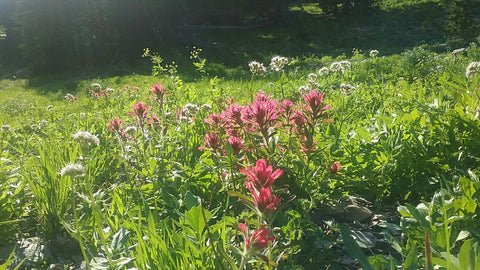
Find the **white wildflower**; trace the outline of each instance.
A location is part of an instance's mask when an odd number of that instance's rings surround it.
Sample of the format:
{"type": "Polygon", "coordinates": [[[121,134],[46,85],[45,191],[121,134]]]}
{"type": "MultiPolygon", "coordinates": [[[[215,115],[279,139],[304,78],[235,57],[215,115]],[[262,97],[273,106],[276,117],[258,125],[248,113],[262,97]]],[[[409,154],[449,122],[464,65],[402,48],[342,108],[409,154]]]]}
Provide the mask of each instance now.
{"type": "Polygon", "coordinates": [[[79,113],[79,118],[81,119],[85,119],[86,117],[86,113],[82,112],[79,113]]]}
{"type": "Polygon", "coordinates": [[[202,106],[201,104],[201,109],[205,111],[208,111],[212,110],[212,106],[209,104],[203,104],[202,106]]]}
{"type": "Polygon", "coordinates": [[[350,93],[356,90],[356,88],[350,84],[345,84],[345,83],[340,85],[340,91],[343,95],[347,95],[352,94],[350,93]]]}
{"type": "Polygon", "coordinates": [[[200,108],[195,104],[189,103],[184,106],[184,113],[189,116],[193,116],[198,112],[200,108]]]}
{"type": "Polygon", "coordinates": [[[42,129],[47,126],[49,125],[49,123],[46,119],[42,119],[38,124],[39,128],[42,129]]]}
{"type": "Polygon", "coordinates": [[[53,109],[53,105],[48,105],[46,108],[47,111],[51,111],[53,109]]]}
{"type": "Polygon", "coordinates": [[[277,72],[282,71],[284,66],[287,64],[288,64],[288,58],[281,56],[276,56],[271,59],[270,66],[271,69],[277,72]]]}
{"type": "Polygon", "coordinates": [[[190,124],[193,122],[193,119],[187,116],[182,116],[179,118],[179,122],[181,123],[185,123],[190,124]]]}
{"type": "Polygon", "coordinates": [[[308,81],[311,83],[316,81],[318,77],[315,73],[311,73],[309,74],[308,75],[308,81]]]}
{"type": "Polygon", "coordinates": [[[339,63],[341,66],[343,70],[343,72],[348,71],[351,67],[351,62],[346,60],[342,60],[344,61],[340,61],[339,63]]]}
{"type": "Polygon", "coordinates": [[[73,135],[73,139],[83,146],[90,146],[94,145],[98,146],[100,142],[98,137],[97,136],[90,133],[91,132],[83,131],[79,131],[73,135]]]}
{"type": "Polygon", "coordinates": [[[466,77],[469,78],[473,77],[478,74],[480,73],[480,62],[472,62],[467,66],[466,71],[466,77]]]}
{"type": "Polygon", "coordinates": [[[307,86],[309,89],[310,90],[314,90],[318,89],[319,85],[317,82],[313,81],[312,81],[308,83],[307,86]]]}
{"type": "Polygon", "coordinates": [[[299,92],[303,94],[303,93],[307,93],[310,89],[311,88],[307,85],[303,85],[299,87],[298,90],[299,92]]]}
{"type": "Polygon", "coordinates": [[[339,62],[333,62],[330,66],[330,70],[333,72],[343,72],[342,67],[339,62]]]}
{"type": "Polygon", "coordinates": [[[85,167],[81,164],[74,164],[70,163],[61,169],[60,174],[62,176],[71,176],[72,178],[79,177],[83,176],[85,173],[85,167]]]}
{"type": "Polygon", "coordinates": [[[372,57],[372,58],[377,56],[379,52],[378,50],[372,50],[369,52],[369,56],[372,57]]]}
{"type": "Polygon", "coordinates": [[[131,135],[135,134],[135,133],[137,129],[135,126],[127,126],[126,128],[125,126],[124,132],[127,134],[131,135]]]}
{"type": "Polygon", "coordinates": [[[329,68],[325,67],[322,67],[322,68],[318,70],[318,74],[321,76],[327,76],[329,72],[329,68]]]}
{"type": "Polygon", "coordinates": [[[77,97],[69,93],[67,93],[64,98],[69,101],[73,101],[77,99],[77,97]]]}
{"type": "Polygon", "coordinates": [[[452,55],[456,55],[463,54],[466,50],[466,48],[458,48],[460,49],[456,49],[452,51],[452,55]]]}
{"type": "Polygon", "coordinates": [[[8,131],[12,128],[8,125],[2,125],[0,128],[1,131],[8,131]]]}
{"type": "Polygon", "coordinates": [[[98,83],[92,83],[91,86],[94,87],[98,87],[96,88],[102,89],[101,85],[98,83]]]}
{"type": "Polygon", "coordinates": [[[259,74],[258,75],[262,74],[266,72],[266,70],[265,66],[261,63],[254,61],[253,61],[249,63],[249,68],[252,74],[255,75],[259,74]]]}

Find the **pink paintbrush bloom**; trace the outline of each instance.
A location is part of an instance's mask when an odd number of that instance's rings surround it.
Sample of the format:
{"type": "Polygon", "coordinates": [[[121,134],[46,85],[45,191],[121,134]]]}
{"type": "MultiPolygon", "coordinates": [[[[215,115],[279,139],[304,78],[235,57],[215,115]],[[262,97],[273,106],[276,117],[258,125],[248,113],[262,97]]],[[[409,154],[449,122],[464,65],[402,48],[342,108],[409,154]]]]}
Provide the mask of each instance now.
{"type": "Polygon", "coordinates": [[[261,159],[256,162],[256,166],[252,167],[246,166],[246,169],[242,169],[239,171],[248,176],[249,180],[253,182],[255,186],[259,191],[262,187],[266,188],[270,187],[276,179],[283,175],[283,170],[278,169],[273,172],[272,166],[267,166],[265,159],[261,159]]]}
{"type": "Polygon", "coordinates": [[[265,216],[269,214],[271,211],[276,210],[276,206],[280,203],[280,199],[276,196],[271,194],[271,189],[269,188],[260,188],[260,189],[259,193],[255,188],[253,182],[249,181],[246,181],[245,183],[247,187],[251,192],[252,194],[252,198],[255,206],[258,210],[261,213],[265,216]]]}
{"type": "Polygon", "coordinates": [[[330,173],[333,175],[339,175],[339,171],[342,169],[341,164],[340,162],[335,162],[330,168],[330,173]]]}
{"type": "Polygon", "coordinates": [[[121,130],[121,126],[122,120],[117,118],[115,118],[109,123],[107,128],[111,131],[116,132],[120,132],[121,130]]]}
{"type": "Polygon", "coordinates": [[[239,229],[243,232],[245,239],[245,245],[248,251],[249,250],[255,252],[266,248],[271,241],[275,240],[275,238],[271,236],[269,238],[269,230],[265,230],[263,225],[259,230],[254,230],[251,236],[249,236],[249,234],[247,230],[247,227],[245,223],[240,223],[239,225],[239,229]]]}
{"type": "Polygon", "coordinates": [[[210,148],[214,150],[216,150],[220,149],[221,145],[221,141],[215,133],[211,132],[212,133],[207,133],[204,139],[205,145],[210,148]]]}
{"type": "Polygon", "coordinates": [[[244,143],[243,145],[243,141],[241,138],[233,136],[233,137],[228,138],[228,142],[232,148],[235,155],[239,154],[240,151],[245,148],[244,143]]]}
{"type": "Polygon", "coordinates": [[[165,87],[163,87],[161,83],[157,83],[159,84],[154,84],[151,88],[151,92],[155,94],[158,100],[159,99],[163,99],[163,98],[165,94],[165,87]]]}
{"type": "Polygon", "coordinates": [[[146,118],[147,116],[148,110],[149,112],[152,108],[151,106],[147,107],[147,104],[140,101],[139,100],[136,104],[135,102],[132,108],[136,116],[140,119],[146,118]]]}
{"type": "Polygon", "coordinates": [[[315,90],[313,91],[312,91],[307,94],[301,95],[308,106],[304,108],[309,114],[310,112],[312,119],[317,119],[325,115],[326,115],[325,110],[332,108],[330,104],[323,106],[323,98],[325,94],[324,92],[320,94],[320,93],[315,90]]]}
{"type": "Polygon", "coordinates": [[[260,131],[264,137],[268,137],[268,129],[274,126],[277,120],[279,119],[277,107],[277,103],[275,100],[271,100],[269,95],[265,95],[264,93],[259,93],[255,99],[250,106],[246,107],[244,115],[244,120],[252,124],[253,128],[260,131]]]}

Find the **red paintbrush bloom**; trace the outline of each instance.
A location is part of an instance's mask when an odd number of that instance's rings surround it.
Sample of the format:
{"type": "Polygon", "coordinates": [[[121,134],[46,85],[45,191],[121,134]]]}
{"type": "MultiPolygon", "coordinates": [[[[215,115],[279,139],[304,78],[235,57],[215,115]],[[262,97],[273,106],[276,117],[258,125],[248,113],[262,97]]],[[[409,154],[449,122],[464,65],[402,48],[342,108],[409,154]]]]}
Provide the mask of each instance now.
{"type": "Polygon", "coordinates": [[[139,100],[136,104],[135,102],[132,108],[136,116],[140,119],[146,118],[147,116],[147,112],[151,110],[152,108],[151,106],[147,107],[147,104],[140,101],[139,100]]]}
{"type": "Polygon", "coordinates": [[[273,126],[274,126],[279,117],[278,115],[277,104],[276,100],[271,100],[269,95],[266,95],[262,93],[259,93],[256,98],[250,106],[246,107],[244,115],[244,120],[252,124],[253,128],[258,130],[262,132],[263,136],[268,136],[268,129],[273,126]]]}
{"type": "Polygon", "coordinates": [[[266,188],[270,187],[274,181],[278,178],[283,175],[283,170],[278,169],[273,172],[272,166],[267,166],[265,159],[261,159],[256,162],[256,166],[252,167],[246,166],[246,169],[242,169],[239,171],[248,176],[249,180],[253,182],[255,186],[259,191],[262,187],[266,188]]]}
{"type": "Polygon", "coordinates": [[[121,126],[122,120],[117,118],[115,118],[109,123],[107,128],[111,131],[116,132],[120,132],[121,130],[121,126]]]}
{"type": "Polygon", "coordinates": [[[330,168],[330,173],[333,175],[339,175],[339,171],[342,169],[341,164],[340,162],[335,162],[330,168]]]}
{"type": "Polygon", "coordinates": [[[163,98],[165,94],[165,88],[164,86],[163,88],[161,83],[160,83],[153,85],[151,88],[151,92],[155,94],[158,100],[159,99],[163,99],[163,98]]]}
{"type": "Polygon", "coordinates": [[[307,104],[308,106],[304,107],[307,112],[311,114],[312,119],[317,119],[327,114],[324,111],[332,107],[331,106],[330,104],[323,106],[323,98],[325,94],[324,92],[320,94],[320,93],[315,90],[307,94],[302,95],[302,96],[304,100],[307,104]]]}
{"type": "Polygon", "coordinates": [[[247,249],[254,252],[257,251],[264,249],[268,247],[268,243],[274,240],[276,239],[272,236],[268,237],[269,231],[264,229],[264,226],[261,227],[260,230],[254,230],[251,236],[249,238],[247,228],[245,223],[240,223],[239,225],[239,229],[243,232],[245,239],[245,245],[247,249]]]}
{"type": "Polygon", "coordinates": [[[260,188],[260,190],[258,193],[254,186],[253,182],[247,181],[245,183],[252,194],[252,198],[255,206],[258,210],[261,213],[265,216],[269,214],[271,211],[276,210],[276,206],[280,203],[280,199],[276,196],[271,194],[271,189],[269,188],[260,188]]]}
{"type": "Polygon", "coordinates": [[[212,133],[207,133],[204,139],[205,145],[210,148],[214,150],[216,150],[220,149],[221,145],[221,141],[220,140],[215,133],[211,132],[212,133]]]}
{"type": "Polygon", "coordinates": [[[244,143],[243,145],[243,141],[241,138],[237,137],[233,136],[235,137],[232,137],[228,138],[228,142],[231,146],[235,155],[237,155],[241,150],[245,148],[244,143]]]}

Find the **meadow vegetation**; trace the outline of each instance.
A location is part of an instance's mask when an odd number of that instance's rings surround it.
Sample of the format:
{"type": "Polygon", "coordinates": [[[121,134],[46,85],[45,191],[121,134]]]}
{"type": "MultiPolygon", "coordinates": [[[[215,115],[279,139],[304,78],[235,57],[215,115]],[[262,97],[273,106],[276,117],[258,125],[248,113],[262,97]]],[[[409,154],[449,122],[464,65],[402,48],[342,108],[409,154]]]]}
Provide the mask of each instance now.
{"type": "MultiPolygon", "coordinates": [[[[423,44],[395,53],[396,47],[373,47],[365,40],[356,49],[328,50],[332,55],[301,54],[306,43],[298,46],[300,52],[294,56],[293,42],[286,42],[292,55],[278,55],[275,47],[253,50],[260,44],[252,43],[250,49],[232,48],[233,60],[228,65],[221,61],[225,49],[190,47],[186,56],[165,55],[155,50],[145,49],[142,56],[149,65],[137,67],[126,75],[127,68],[98,71],[93,69],[83,74],[70,73],[0,80],[0,269],[399,269],[476,269],[480,266],[479,215],[480,115],[480,39],[461,48],[435,43],[431,44],[423,44]],[[233,65],[247,56],[249,61],[233,65]]],[[[261,30],[248,32],[277,43],[292,33],[261,30]]],[[[222,45],[222,32],[211,35],[222,45]]],[[[308,13],[309,6],[297,7],[308,13]]],[[[396,1],[384,1],[394,6],[396,1]]]]}

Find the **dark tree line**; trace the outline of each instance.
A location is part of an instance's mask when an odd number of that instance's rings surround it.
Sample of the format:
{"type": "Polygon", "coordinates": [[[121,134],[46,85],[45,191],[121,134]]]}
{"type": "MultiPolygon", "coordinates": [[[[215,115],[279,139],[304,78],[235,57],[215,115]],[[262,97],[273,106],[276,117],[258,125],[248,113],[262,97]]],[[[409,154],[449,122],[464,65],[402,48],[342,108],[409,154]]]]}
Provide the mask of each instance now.
{"type": "MultiPolygon", "coordinates": [[[[93,0],[0,0],[0,65],[0,73],[7,64],[14,68],[27,66],[35,70],[48,71],[54,69],[75,68],[87,65],[107,65],[119,59],[138,59],[144,47],[148,47],[157,49],[176,43],[183,28],[193,25],[215,25],[274,24],[285,21],[288,5],[307,0],[93,0]]],[[[442,0],[446,13],[446,30],[466,41],[472,41],[477,35],[479,0],[442,0]]],[[[318,3],[324,14],[333,18],[347,14],[353,10],[365,11],[383,0],[311,0],[318,3]]]]}
{"type": "Polygon", "coordinates": [[[157,48],[165,45],[175,39],[179,30],[184,26],[201,24],[222,25],[239,25],[247,23],[271,21],[280,19],[286,0],[153,0],[0,0],[0,25],[4,25],[8,30],[8,38],[0,42],[0,63],[22,63],[35,69],[70,68],[85,65],[103,65],[113,62],[118,57],[139,57],[142,48],[149,47],[157,48]]]}

